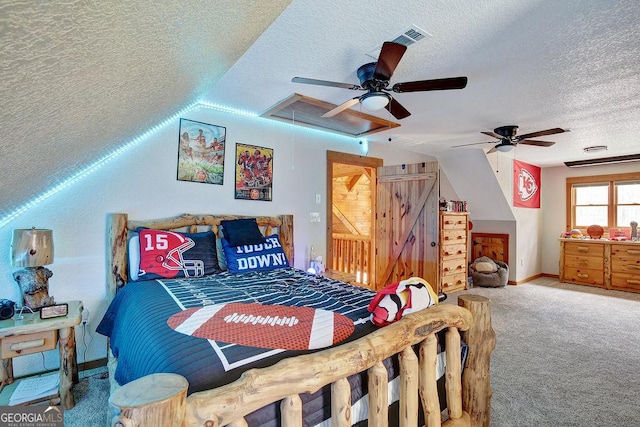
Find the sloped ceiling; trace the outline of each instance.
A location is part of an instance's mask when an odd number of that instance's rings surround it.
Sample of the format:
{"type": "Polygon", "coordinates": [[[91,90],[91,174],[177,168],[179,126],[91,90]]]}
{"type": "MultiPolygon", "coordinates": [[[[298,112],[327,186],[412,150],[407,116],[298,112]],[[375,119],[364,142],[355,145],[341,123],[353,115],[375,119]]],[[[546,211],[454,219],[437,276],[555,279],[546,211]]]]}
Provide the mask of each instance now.
{"type": "MultiPolygon", "coordinates": [[[[340,88],[291,83],[294,76],[356,84],[360,84],[355,70],[374,59],[366,54],[413,26],[426,31],[428,36],[408,48],[391,79],[391,83],[462,76],[468,76],[468,86],[462,90],[392,94],[413,115],[400,121],[401,127],[373,135],[368,139],[392,144],[434,156],[454,150],[490,150],[497,141],[480,133],[505,125],[518,125],[520,134],[560,127],[572,132],[535,139],[557,142],[549,149],[520,145],[507,155],[541,166],[559,165],[567,160],[640,153],[640,141],[636,135],[640,113],[640,3],[636,0],[490,0],[485,1],[423,0],[405,0],[393,3],[373,0],[338,1],[295,0],[205,97],[260,113],[295,92],[337,104],[364,93],[340,88]],[[609,151],[584,154],[583,147],[606,144],[609,151]],[[469,147],[451,149],[453,145],[483,143],[469,147]]],[[[388,119],[394,119],[385,109],[375,113],[388,119]]]]}
{"type": "Polygon", "coordinates": [[[68,177],[78,170],[201,98],[238,59],[285,8],[291,0],[273,0],[257,2],[251,0],[179,1],[138,0],[134,1],[43,1],[3,0],[0,5],[0,89],[2,104],[0,111],[0,147],[3,166],[0,170],[0,215],[68,177]]]}
{"type": "MultiPolygon", "coordinates": [[[[357,84],[356,68],[375,59],[365,54],[414,25],[426,31],[429,35],[408,49],[391,80],[398,82],[467,75],[469,82],[464,90],[395,94],[396,99],[412,113],[399,127],[368,138],[436,156],[454,150],[489,150],[491,143],[456,149],[450,146],[493,140],[479,133],[503,125],[520,125],[520,134],[556,127],[569,128],[572,132],[543,138],[557,142],[550,148],[519,146],[508,155],[543,167],[590,157],[640,153],[640,140],[636,135],[640,117],[640,3],[636,0],[508,0],[474,1],[450,0],[406,0],[390,2],[380,0],[158,1],[105,2],[86,0],[58,2],[7,0],[0,2],[0,88],[3,102],[0,111],[0,151],[4,162],[0,172],[0,215],[54,185],[96,159],[199,99],[260,113],[296,92],[336,104],[362,93],[343,89],[290,83],[294,75],[357,84]],[[608,152],[585,155],[583,147],[608,144],[608,152]]],[[[393,118],[384,110],[374,113],[389,120],[393,118]]]]}

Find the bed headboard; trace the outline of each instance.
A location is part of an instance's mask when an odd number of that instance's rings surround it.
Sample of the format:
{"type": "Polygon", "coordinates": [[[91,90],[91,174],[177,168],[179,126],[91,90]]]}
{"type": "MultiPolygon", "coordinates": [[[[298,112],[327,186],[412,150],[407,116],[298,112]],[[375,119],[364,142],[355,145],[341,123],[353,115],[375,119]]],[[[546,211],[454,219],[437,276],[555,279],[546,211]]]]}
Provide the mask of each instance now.
{"type": "Polygon", "coordinates": [[[283,215],[276,217],[269,217],[265,216],[257,217],[242,215],[198,215],[184,214],[174,217],[146,220],[129,220],[127,214],[121,213],[108,214],[107,222],[106,279],[107,294],[111,300],[118,290],[128,283],[128,242],[129,232],[141,227],[164,230],[194,232],[211,230],[217,234],[219,224],[223,220],[230,220],[242,218],[256,218],[259,227],[264,235],[269,235],[278,232],[283,249],[289,261],[290,265],[294,265],[293,228],[293,215],[283,215]]]}

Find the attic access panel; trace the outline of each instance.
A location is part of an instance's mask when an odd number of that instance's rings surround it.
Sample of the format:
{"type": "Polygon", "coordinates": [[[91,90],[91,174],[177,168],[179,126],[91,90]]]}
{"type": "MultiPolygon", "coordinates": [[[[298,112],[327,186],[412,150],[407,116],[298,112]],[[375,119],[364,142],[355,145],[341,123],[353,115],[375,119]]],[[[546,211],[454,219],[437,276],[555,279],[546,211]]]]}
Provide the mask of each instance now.
{"type": "Polygon", "coordinates": [[[300,94],[294,93],[261,115],[263,117],[337,133],[357,138],[390,129],[400,127],[399,123],[392,122],[378,117],[352,110],[345,110],[332,117],[322,117],[322,115],[336,107],[336,105],[300,94]]]}

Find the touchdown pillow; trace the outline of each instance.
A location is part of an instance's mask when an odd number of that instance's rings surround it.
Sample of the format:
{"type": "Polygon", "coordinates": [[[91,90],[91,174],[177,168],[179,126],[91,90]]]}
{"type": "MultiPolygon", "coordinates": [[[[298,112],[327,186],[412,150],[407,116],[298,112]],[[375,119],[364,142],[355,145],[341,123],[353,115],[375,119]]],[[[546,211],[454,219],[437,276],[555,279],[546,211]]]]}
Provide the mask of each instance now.
{"type": "Polygon", "coordinates": [[[214,232],[190,233],[182,233],[162,230],[144,229],[139,229],[140,263],[138,275],[138,280],[148,280],[161,278],[198,277],[221,272],[218,263],[216,251],[216,238],[214,232]]]}
{"type": "Polygon", "coordinates": [[[265,242],[263,243],[252,245],[232,246],[226,239],[222,239],[222,243],[225,255],[228,272],[234,274],[252,271],[261,271],[289,267],[288,261],[276,233],[265,238],[265,242]]]}

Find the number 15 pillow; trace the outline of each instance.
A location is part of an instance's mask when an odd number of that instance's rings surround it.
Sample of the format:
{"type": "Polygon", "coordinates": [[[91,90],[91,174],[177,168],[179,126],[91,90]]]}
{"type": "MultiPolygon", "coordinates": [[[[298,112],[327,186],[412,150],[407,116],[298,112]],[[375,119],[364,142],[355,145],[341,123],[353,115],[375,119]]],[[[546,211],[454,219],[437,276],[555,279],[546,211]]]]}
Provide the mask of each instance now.
{"type": "Polygon", "coordinates": [[[200,277],[206,275],[220,273],[216,251],[216,238],[214,232],[192,233],[182,233],[170,231],[147,229],[139,229],[140,251],[140,264],[138,276],[138,280],[148,280],[161,278],[200,277]]]}

